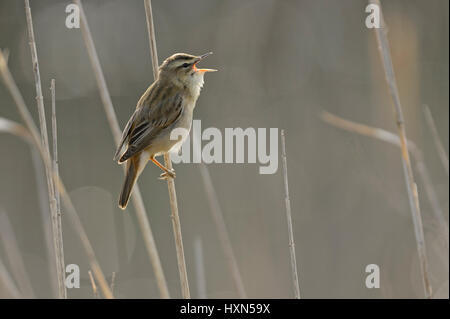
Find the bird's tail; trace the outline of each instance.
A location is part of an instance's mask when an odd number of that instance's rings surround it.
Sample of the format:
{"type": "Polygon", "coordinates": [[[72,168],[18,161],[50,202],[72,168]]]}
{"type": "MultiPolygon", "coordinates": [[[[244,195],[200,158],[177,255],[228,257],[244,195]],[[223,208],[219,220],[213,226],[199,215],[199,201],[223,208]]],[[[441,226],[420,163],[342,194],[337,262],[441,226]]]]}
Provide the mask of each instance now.
{"type": "Polygon", "coordinates": [[[127,205],[134,185],[137,179],[138,175],[138,169],[137,165],[140,161],[136,161],[132,158],[127,161],[127,171],[125,179],[119,199],[119,207],[124,210],[125,209],[127,205]]]}

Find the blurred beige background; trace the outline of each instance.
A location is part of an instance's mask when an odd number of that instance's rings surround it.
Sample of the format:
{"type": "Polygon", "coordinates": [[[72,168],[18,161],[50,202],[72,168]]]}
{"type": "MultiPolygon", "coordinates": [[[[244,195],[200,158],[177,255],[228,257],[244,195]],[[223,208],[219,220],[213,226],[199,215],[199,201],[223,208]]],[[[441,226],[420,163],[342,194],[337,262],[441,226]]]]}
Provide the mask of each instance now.
{"type": "MultiPolygon", "coordinates": [[[[412,222],[403,176],[399,149],[379,141],[340,130],[322,122],[318,115],[324,110],[349,119],[395,132],[395,123],[373,32],[364,26],[366,1],[356,0],[331,1],[232,0],[154,1],[153,6],[159,61],[176,52],[200,54],[210,51],[215,53],[201,64],[221,71],[206,76],[206,82],[195,111],[195,119],[202,119],[202,127],[275,127],[286,130],[289,178],[300,287],[303,298],[423,298],[412,222]],[[365,267],[373,262],[381,267],[381,289],[367,289],[365,267]]],[[[55,77],[56,85],[60,174],[70,192],[106,275],[117,272],[115,294],[123,298],[155,298],[159,295],[132,205],[123,213],[116,204],[123,178],[122,170],[112,159],[115,148],[80,30],[65,28],[67,1],[31,0],[31,4],[47,115],[50,122],[50,80],[55,77]]],[[[440,161],[423,115],[423,104],[429,105],[447,152],[449,140],[449,3],[445,0],[393,0],[382,2],[406,122],[407,134],[421,149],[447,220],[449,181],[440,161]]],[[[292,298],[288,240],[280,159],[278,172],[273,175],[260,175],[256,164],[213,164],[209,166],[248,295],[254,298],[292,298]]],[[[125,125],[140,96],[153,80],[143,1],[83,0],[84,6],[121,128],[125,125]]],[[[7,213],[15,231],[37,298],[53,297],[41,216],[38,187],[28,146],[15,137],[2,134],[0,138],[0,208],[7,213]]],[[[219,243],[197,164],[178,164],[176,184],[187,264],[192,296],[198,296],[195,272],[194,240],[201,237],[204,250],[207,297],[224,298],[237,296],[219,243]]],[[[181,297],[166,183],[157,180],[159,170],[149,164],[139,182],[172,297],[181,297]]],[[[0,0],[0,47],[10,49],[9,67],[36,121],[35,92],[23,1],[0,0]]],[[[434,296],[448,298],[448,248],[444,246],[420,179],[418,185],[434,296]]],[[[81,288],[68,290],[70,298],[92,298],[87,262],[63,210],[63,227],[66,262],[80,265],[82,279],[81,288]]],[[[0,116],[21,122],[14,104],[4,85],[0,85],[0,116]]],[[[0,246],[0,258],[8,265],[4,250],[0,246]]]]}

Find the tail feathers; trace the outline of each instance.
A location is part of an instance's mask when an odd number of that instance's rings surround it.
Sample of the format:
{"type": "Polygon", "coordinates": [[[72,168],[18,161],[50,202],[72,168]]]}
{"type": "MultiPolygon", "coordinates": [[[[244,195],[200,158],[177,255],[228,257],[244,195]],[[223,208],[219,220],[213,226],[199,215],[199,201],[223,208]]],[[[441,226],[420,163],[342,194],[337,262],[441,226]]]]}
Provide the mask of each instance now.
{"type": "Polygon", "coordinates": [[[125,179],[119,199],[119,206],[121,209],[125,209],[127,205],[134,185],[137,179],[138,173],[138,168],[136,167],[136,163],[132,159],[127,162],[128,167],[127,169],[127,173],[125,179]]]}

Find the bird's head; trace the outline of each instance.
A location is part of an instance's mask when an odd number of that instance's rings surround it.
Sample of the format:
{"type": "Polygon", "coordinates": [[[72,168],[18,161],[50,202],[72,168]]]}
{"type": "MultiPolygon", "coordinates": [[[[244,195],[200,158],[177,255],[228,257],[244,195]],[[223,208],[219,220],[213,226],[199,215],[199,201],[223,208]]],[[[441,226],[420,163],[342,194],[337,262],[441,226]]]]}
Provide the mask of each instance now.
{"type": "Polygon", "coordinates": [[[213,69],[201,69],[197,68],[197,63],[198,63],[213,52],[211,52],[198,56],[182,53],[177,53],[167,58],[161,65],[159,69],[159,78],[171,81],[175,84],[191,89],[202,88],[204,73],[218,71],[213,69]]]}

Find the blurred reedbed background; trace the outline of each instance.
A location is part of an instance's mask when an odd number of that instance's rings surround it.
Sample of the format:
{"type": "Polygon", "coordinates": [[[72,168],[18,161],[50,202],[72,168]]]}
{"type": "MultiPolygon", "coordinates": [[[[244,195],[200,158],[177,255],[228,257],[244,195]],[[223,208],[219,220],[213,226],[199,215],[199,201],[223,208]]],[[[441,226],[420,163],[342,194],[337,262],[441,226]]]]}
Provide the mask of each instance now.
{"type": "MultiPolygon", "coordinates": [[[[220,70],[207,76],[193,118],[202,120],[202,128],[278,128],[285,131],[291,212],[301,298],[424,298],[424,291],[412,217],[399,147],[373,137],[398,132],[375,31],[366,27],[366,0],[301,0],[191,1],[151,1],[159,63],[175,52],[197,54],[214,51],[201,65],[220,70]],[[380,289],[367,289],[365,269],[370,263],[380,266],[380,289]]],[[[51,79],[55,79],[55,103],[57,124],[59,175],[78,214],[104,274],[116,298],[161,298],[158,282],[140,226],[140,218],[132,204],[123,212],[116,205],[123,179],[122,168],[112,161],[116,145],[104,109],[92,63],[81,28],[66,28],[66,8],[70,1],[30,0],[30,4],[51,150],[52,138],[52,110],[51,79]]],[[[178,176],[175,181],[191,297],[232,298],[247,296],[253,298],[294,298],[280,141],[277,173],[269,175],[259,175],[259,164],[210,164],[206,166],[197,164],[173,164],[178,176]],[[213,209],[220,207],[243,287],[236,287],[236,274],[230,271],[229,252],[223,250],[223,240],[213,209]],[[210,204],[213,188],[217,201],[210,204]]],[[[382,2],[398,92],[401,101],[422,218],[429,278],[434,298],[449,298],[448,232],[449,191],[448,160],[449,126],[449,3],[445,0],[394,0],[382,2]]],[[[29,289],[36,298],[54,298],[58,294],[54,260],[48,256],[49,229],[42,219],[50,212],[45,171],[37,153],[19,138],[0,131],[0,272],[13,274],[13,284],[29,289]],[[16,279],[17,258],[22,258],[27,280],[16,279]]],[[[83,0],[83,8],[121,130],[125,125],[143,92],[154,81],[144,1],[83,0]]],[[[0,49],[9,49],[8,67],[37,126],[39,122],[34,75],[24,1],[0,0],[0,49]]],[[[171,298],[182,296],[166,181],[158,181],[159,169],[149,164],[138,183],[171,298]]],[[[76,264],[80,267],[81,288],[66,289],[68,298],[94,298],[90,271],[94,272],[65,208],[61,205],[64,264],[76,264]]],[[[0,117],[25,125],[3,80],[0,86],[0,117]]],[[[9,297],[0,285],[0,297],[9,297]]]]}

